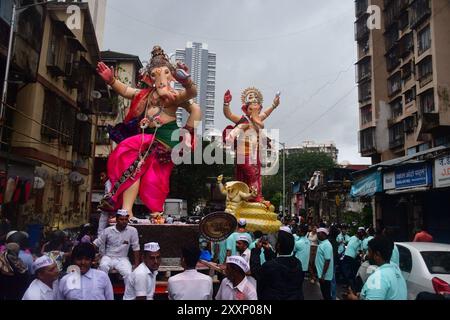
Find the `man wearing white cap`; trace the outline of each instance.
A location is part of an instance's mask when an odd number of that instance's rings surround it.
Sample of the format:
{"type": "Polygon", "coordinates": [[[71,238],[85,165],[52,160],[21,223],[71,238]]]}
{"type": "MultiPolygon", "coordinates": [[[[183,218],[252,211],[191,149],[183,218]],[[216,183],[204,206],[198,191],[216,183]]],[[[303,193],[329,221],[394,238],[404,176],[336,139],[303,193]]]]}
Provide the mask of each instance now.
{"type": "Polygon", "coordinates": [[[238,255],[244,258],[248,264],[250,264],[250,260],[251,252],[249,249],[250,240],[247,235],[242,234],[237,237],[236,242],[236,249],[238,253],[238,255]]]}
{"type": "Polygon", "coordinates": [[[365,227],[359,227],[356,235],[352,236],[349,241],[344,254],[344,258],[342,262],[342,268],[343,274],[345,278],[347,286],[352,286],[354,289],[355,279],[359,266],[359,262],[358,258],[360,253],[362,253],[362,241],[364,237],[365,233],[365,227]]]}
{"type": "Polygon", "coordinates": [[[56,263],[52,259],[45,255],[35,260],[32,266],[33,272],[36,276],[36,279],[32,282],[23,296],[22,300],[56,300],[56,297],[58,285],[58,281],[57,281],[59,273],[56,263]]]}
{"type": "Polygon", "coordinates": [[[137,266],[139,262],[139,251],[140,251],[138,235],[136,228],[128,225],[129,219],[128,210],[118,210],[116,217],[116,225],[106,228],[93,243],[103,254],[100,262],[99,269],[107,273],[113,268],[117,270],[121,274],[124,279],[126,279],[132,271],[132,266],[128,258],[128,253],[130,245],[134,253],[134,263],[133,267],[137,266]]]}
{"type": "Polygon", "coordinates": [[[229,256],[226,261],[226,278],[222,280],[220,287],[215,298],[217,300],[257,300],[257,294],[256,289],[252,283],[248,279],[246,275],[250,270],[249,264],[245,260],[245,259],[239,256],[229,256]]]}
{"type": "Polygon", "coordinates": [[[333,280],[334,266],[333,249],[332,245],[328,239],[329,231],[325,228],[318,228],[317,233],[319,244],[315,260],[315,264],[322,294],[324,300],[331,300],[331,281],[333,280]]]}
{"type": "Polygon", "coordinates": [[[169,278],[168,283],[168,296],[170,300],[212,300],[213,294],[213,285],[212,278],[209,276],[201,273],[196,270],[196,266],[199,260],[200,254],[200,249],[195,246],[190,247],[182,247],[182,253],[181,264],[185,271],[169,278]]]}
{"type": "Polygon", "coordinates": [[[244,235],[248,236],[249,242],[250,244],[252,241],[252,237],[246,230],[247,221],[244,219],[239,219],[238,222],[237,231],[233,233],[227,238],[226,242],[227,256],[233,256],[238,255],[238,253],[236,247],[237,237],[241,236],[239,235],[244,235]]]}
{"type": "Polygon", "coordinates": [[[158,243],[155,242],[145,243],[144,247],[143,262],[131,273],[126,282],[126,286],[123,300],[153,300],[156,286],[156,278],[161,261],[160,247],[158,243]]]}

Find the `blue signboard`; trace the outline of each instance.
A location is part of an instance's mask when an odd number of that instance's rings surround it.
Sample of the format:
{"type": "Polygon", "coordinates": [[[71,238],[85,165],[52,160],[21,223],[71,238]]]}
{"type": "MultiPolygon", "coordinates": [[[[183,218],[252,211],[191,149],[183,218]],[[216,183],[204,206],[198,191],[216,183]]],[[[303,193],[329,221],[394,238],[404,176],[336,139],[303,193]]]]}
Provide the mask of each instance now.
{"type": "Polygon", "coordinates": [[[350,195],[354,197],[373,196],[375,193],[382,192],[383,188],[382,187],[382,177],[381,172],[377,171],[354,181],[352,184],[350,195]]]}
{"type": "Polygon", "coordinates": [[[396,189],[401,189],[419,187],[428,186],[432,185],[432,170],[430,165],[425,163],[410,165],[398,168],[395,171],[395,185],[396,189]]]}

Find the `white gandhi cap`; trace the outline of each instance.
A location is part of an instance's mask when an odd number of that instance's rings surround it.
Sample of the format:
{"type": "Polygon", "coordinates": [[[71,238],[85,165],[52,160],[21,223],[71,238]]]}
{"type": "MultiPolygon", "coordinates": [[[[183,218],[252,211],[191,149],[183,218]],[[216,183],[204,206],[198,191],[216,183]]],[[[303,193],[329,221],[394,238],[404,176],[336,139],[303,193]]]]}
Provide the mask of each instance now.
{"type": "Polygon", "coordinates": [[[38,270],[40,269],[54,264],[54,261],[49,257],[45,255],[43,256],[38,258],[33,262],[32,267],[34,273],[38,270]]]}
{"type": "Polygon", "coordinates": [[[117,215],[123,216],[127,216],[129,215],[128,210],[124,209],[120,209],[117,211],[117,215]]]}
{"type": "Polygon", "coordinates": [[[329,230],[326,228],[319,228],[318,230],[317,228],[317,233],[322,232],[326,234],[327,235],[329,235],[329,230]]]}
{"type": "Polygon", "coordinates": [[[151,243],[146,243],[144,246],[144,251],[155,252],[156,252],[160,250],[160,247],[158,243],[154,242],[149,242],[151,243]]]}
{"type": "Polygon", "coordinates": [[[243,241],[247,242],[248,245],[250,242],[250,238],[249,240],[248,236],[244,235],[240,235],[239,237],[238,235],[237,241],[243,241]]]}
{"type": "Polygon", "coordinates": [[[229,263],[234,264],[238,266],[246,273],[250,270],[249,264],[247,262],[243,257],[239,256],[230,256],[226,258],[226,263],[229,263]]]}
{"type": "Polygon", "coordinates": [[[245,226],[247,223],[246,219],[241,218],[241,219],[238,220],[239,227],[240,226],[245,226]]]}

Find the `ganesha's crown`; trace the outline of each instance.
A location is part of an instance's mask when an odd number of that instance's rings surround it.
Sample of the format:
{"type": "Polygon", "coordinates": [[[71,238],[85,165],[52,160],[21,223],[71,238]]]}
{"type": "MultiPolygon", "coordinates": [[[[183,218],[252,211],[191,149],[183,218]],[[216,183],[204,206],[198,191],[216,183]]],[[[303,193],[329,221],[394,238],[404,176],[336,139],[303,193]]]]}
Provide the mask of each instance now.
{"type": "Polygon", "coordinates": [[[247,104],[247,98],[250,93],[251,93],[255,94],[258,100],[259,104],[263,105],[263,96],[262,94],[257,88],[253,87],[249,87],[242,92],[241,97],[242,104],[247,104]]]}
{"type": "Polygon", "coordinates": [[[159,46],[157,45],[155,46],[154,46],[152,51],[151,54],[152,55],[151,60],[148,66],[148,69],[151,70],[151,69],[165,66],[169,68],[169,69],[173,69],[173,67],[171,63],[170,62],[169,58],[165,53],[163,49],[159,46]]]}

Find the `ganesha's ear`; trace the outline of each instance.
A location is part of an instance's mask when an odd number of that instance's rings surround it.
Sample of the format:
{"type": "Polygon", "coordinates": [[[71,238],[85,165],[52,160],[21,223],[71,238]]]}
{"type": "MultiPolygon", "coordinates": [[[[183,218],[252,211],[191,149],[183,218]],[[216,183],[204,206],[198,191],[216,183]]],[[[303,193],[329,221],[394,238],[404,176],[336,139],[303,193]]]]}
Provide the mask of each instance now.
{"type": "Polygon", "coordinates": [[[153,87],[153,82],[151,78],[148,74],[149,73],[145,72],[139,75],[139,81],[140,81],[146,84],[151,87],[152,85],[153,87]]]}
{"type": "Polygon", "coordinates": [[[241,109],[245,115],[249,115],[248,112],[248,106],[247,104],[243,104],[241,109]]]}

